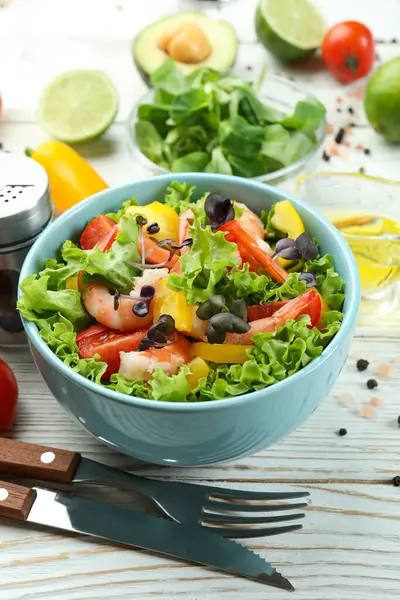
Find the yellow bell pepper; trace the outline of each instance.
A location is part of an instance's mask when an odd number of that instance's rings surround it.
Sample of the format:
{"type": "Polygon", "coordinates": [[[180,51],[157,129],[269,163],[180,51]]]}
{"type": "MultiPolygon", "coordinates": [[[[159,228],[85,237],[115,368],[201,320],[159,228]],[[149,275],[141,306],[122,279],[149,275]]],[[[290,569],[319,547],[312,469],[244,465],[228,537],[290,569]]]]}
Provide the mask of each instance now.
{"type": "Polygon", "coordinates": [[[206,378],[210,370],[206,362],[200,357],[196,357],[187,365],[190,369],[190,373],[186,377],[188,382],[191,389],[195,389],[198,384],[200,379],[204,377],[206,378]]]}
{"type": "Polygon", "coordinates": [[[179,223],[179,218],[176,212],[170,207],[157,201],[156,201],[144,206],[133,206],[128,208],[126,212],[133,215],[136,214],[140,215],[146,218],[149,224],[155,222],[160,226],[160,231],[152,236],[158,241],[168,238],[178,241],[179,223]]]}
{"type": "Polygon", "coordinates": [[[193,319],[193,307],[188,307],[183,292],[177,292],[168,288],[167,283],[167,277],[156,281],[154,285],[156,289],[156,293],[154,298],[153,317],[155,323],[162,314],[168,314],[174,318],[175,322],[175,326],[178,331],[190,333],[192,329],[193,319]]]}
{"type": "Polygon", "coordinates": [[[192,344],[191,349],[192,355],[199,357],[205,360],[217,363],[238,364],[242,364],[249,359],[246,352],[254,346],[248,345],[212,344],[204,342],[199,342],[192,344]]]}
{"type": "MultiPolygon", "coordinates": [[[[286,233],[289,238],[296,240],[305,230],[304,225],[299,215],[289,200],[284,200],[275,204],[274,209],[274,213],[271,219],[272,225],[281,232],[286,233]]],[[[293,262],[282,258],[278,258],[278,262],[282,267],[286,268],[292,264],[293,262]]]]}
{"type": "Polygon", "coordinates": [[[67,279],[66,282],[66,289],[70,289],[72,290],[79,291],[79,286],[78,275],[74,276],[72,276],[67,279]]]}
{"type": "Polygon", "coordinates": [[[34,150],[26,149],[26,154],[40,164],[46,170],[49,180],[51,196],[58,213],[65,211],[79,202],[98,192],[108,188],[107,184],[83,158],[69,146],[59,141],[50,140],[42,143],[34,150]]]}

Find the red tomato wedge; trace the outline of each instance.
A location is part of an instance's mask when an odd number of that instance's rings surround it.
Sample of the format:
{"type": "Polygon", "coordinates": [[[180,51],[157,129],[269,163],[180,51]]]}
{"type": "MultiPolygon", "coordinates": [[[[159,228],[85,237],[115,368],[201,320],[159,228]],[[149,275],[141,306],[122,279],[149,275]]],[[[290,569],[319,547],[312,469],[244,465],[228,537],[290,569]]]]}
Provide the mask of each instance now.
{"type": "Polygon", "coordinates": [[[241,255],[244,261],[246,256],[250,255],[253,260],[250,266],[251,268],[254,260],[260,267],[264,269],[269,276],[275,281],[283,284],[286,280],[288,275],[284,269],[268,255],[246,231],[242,229],[236,220],[223,224],[219,229],[219,231],[228,232],[228,241],[235,241],[241,255]]]}
{"type": "Polygon", "coordinates": [[[92,358],[96,353],[100,355],[102,361],[107,363],[108,367],[103,377],[108,380],[112,374],[118,372],[120,364],[120,351],[128,352],[137,350],[140,342],[146,333],[145,329],[134,332],[124,333],[110,329],[104,325],[96,324],[77,335],[76,340],[79,351],[80,358],[92,358]]]}
{"type": "Polygon", "coordinates": [[[104,215],[98,215],[87,225],[82,234],[80,240],[80,245],[83,250],[88,250],[94,248],[99,241],[115,226],[115,223],[108,217],[104,215]]]}
{"type": "Polygon", "coordinates": [[[116,238],[118,234],[120,229],[118,225],[114,224],[112,228],[106,233],[101,237],[94,247],[99,249],[103,252],[110,249],[116,238]]]}
{"type": "Polygon", "coordinates": [[[12,428],[18,401],[18,386],[14,375],[7,363],[0,359],[0,431],[8,431],[12,428]]]}
{"type": "Polygon", "coordinates": [[[249,306],[247,309],[247,313],[249,321],[258,320],[263,318],[272,316],[276,311],[287,303],[287,301],[277,301],[271,302],[266,304],[249,306]]]}
{"type": "MultiPolygon", "coordinates": [[[[321,297],[314,291],[312,290],[304,295],[303,294],[303,299],[307,301],[299,314],[306,314],[310,316],[310,327],[315,327],[322,317],[322,306],[321,297]]],[[[280,301],[272,302],[262,305],[249,306],[247,310],[249,321],[253,321],[273,316],[273,314],[291,301],[280,301]]]]}

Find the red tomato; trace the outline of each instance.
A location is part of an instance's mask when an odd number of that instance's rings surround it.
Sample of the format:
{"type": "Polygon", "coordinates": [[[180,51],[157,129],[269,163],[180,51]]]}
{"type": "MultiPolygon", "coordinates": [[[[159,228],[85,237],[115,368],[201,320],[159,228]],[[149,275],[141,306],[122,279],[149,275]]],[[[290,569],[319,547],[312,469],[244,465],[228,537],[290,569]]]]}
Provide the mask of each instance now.
{"type": "Polygon", "coordinates": [[[115,223],[108,217],[104,215],[99,215],[89,222],[89,223],[84,230],[81,236],[80,241],[81,248],[84,250],[88,250],[93,248],[99,241],[102,238],[115,226],[115,223]]]}
{"type": "Polygon", "coordinates": [[[81,358],[92,358],[96,353],[100,355],[102,361],[107,363],[108,367],[106,372],[103,377],[109,379],[112,374],[118,372],[120,364],[120,357],[119,353],[122,351],[126,352],[138,350],[137,349],[147,330],[141,330],[134,332],[128,332],[124,333],[110,329],[103,325],[97,324],[84,331],[77,335],[76,340],[81,358]]]}
{"type": "MultiPolygon", "coordinates": [[[[286,305],[290,301],[275,301],[277,302],[272,302],[262,305],[256,305],[248,307],[247,312],[249,321],[252,321],[270,317],[279,309],[286,305]]],[[[314,292],[310,295],[310,299],[301,314],[306,314],[310,316],[310,327],[315,327],[320,320],[322,315],[322,305],[320,296],[314,292]]]]}
{"type": "Polygon", "coordinates": [[[100,238],[94,247],[99,249],[104,252],[109,249],[110,249],[118,234],[120,229],[118,224],[114,224],[114,226],[100,238]]]}
{"type": "Polygon", "coordinates": [[[366,76],[371,70],[375,59],[375,44],[373,36],[370,30],[364,24],[354,21],[348,21],[334,25],[326,34],[322,43],[322,55],[327,67],[333,75],[340,81],[344,83],[350,82],[366,76]]]}
{"type": "Polygon", "coordinates": [[[249,321],[259,320],[263,318],[272,316],[276,311],[287,303],[287,301],[278,301],[274,302],[270,302],[266,304],[262,305],[255,305],[247,307],[247,313],[249,321]]]}
{"type": "Polygon", "coordinates": [[[11,430],[13,424],[18,401],[18,386],[14,375],[10,367],[4,361],[0,359],[0,431],[6,431],[11,430]]]}

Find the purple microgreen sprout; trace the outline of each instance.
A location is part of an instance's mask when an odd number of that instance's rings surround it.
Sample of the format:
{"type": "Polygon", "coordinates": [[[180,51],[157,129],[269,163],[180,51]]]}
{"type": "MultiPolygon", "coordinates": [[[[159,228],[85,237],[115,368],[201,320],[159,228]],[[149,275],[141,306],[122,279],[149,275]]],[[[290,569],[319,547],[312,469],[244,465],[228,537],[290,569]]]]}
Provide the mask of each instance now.
{"type": "Polygon", "coordinates": [[[137,300],[134,305],[132,310],[135,315],[141,317],[148,315],[149,311],[149,305],[147,301],[145,300],[137,300]]]}
{"type": "Polygon", "coordinates": [[[136,223],[138,224],[139,228],[139,238],[141,250],[141,265],[145,265],[145,235],[146,235],[143,229],[144,225],[148,224],[147,223],[147,219],[141,215],[137,215],[136,218],[136,223]]]}
{"type": "Polygon", "coordinates": [[[316,285],[316,277],[314,273],[308,272],[303,272],[298,276],[298,280],[300,281],[304,281],[306,282],[306,286],[307,288],[312,287],[316,285]]]}
{"type": "Polygon", "coordinates": [[[168,344],[169,339],[173,338],[175,333],[175,320],[169,315],[161,315],[156,323],[150,327],[146,335],[141,341],[138,348],[138,351],[146,350],[151,347],[157,348],[161,348],[168,344]]]}
{"type": "Polygon", "coordinates": [[[147,233],[151,235],[155,235],[155,234],[159,233],[160,229],[159,224],[155,222],[150,224],[149,224],[147,228],[147,233]]]}
{"type": "Polygon", "coordinates": [[[314,260],[318,255],[318,248],[314,243],[309,235],[305,232],[304,232],[296,239],[295,246],[299,251],[302,255],[304,260],[307,261],[314,260]]]}
{"type": "Polygon", "coordinates": [[[289,247],[284,248],[274,255],[274,258],[280,257],[281,258],[292,261],[300,259],[302,255],[301,254],[299,250],[293,246],[289,247]]]}
{"type": "Polygon", "coordinates": [[[144,285],[141,289],[140,294],[141,298],[143,298],[152,299],[154,296],[156,291],[154,286],[150,285],[144,285]]]}
{"type": "Polygon", "coordinates": [[[212,228],[216,228],[230,221],[234,220],[235,216],[234,207],[232,201],[228,199],[223,200],[219,193],[210,193],[205,200],[204,209],[206,214],[209,219],[209,224],[212,228]]]}

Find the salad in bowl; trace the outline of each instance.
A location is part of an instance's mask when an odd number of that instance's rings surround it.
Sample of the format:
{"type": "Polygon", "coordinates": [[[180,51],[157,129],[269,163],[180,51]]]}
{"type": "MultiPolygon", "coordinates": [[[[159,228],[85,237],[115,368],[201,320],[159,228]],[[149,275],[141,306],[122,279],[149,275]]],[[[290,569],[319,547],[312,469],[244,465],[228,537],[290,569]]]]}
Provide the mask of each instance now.
{"type": "Polygon", "coordinates": [[[345,287],[344,279],[336,272],[332,255],[319,252],[319,239],[312,239],[294,205],[286,198],[257,215],[242,201],[224,197],[211,188],[196,201],[196,186],[182,181],[174,181],[167,186],[164,196],[141,207],[134,198],[125,201],[117,212],[98,215],[85,224],[77,239],[64,241],[57,257],[46,260],[39,272],[28,276],[22,281],[18,309],[25,320],[35,323],[42,339],[56,356],[75,372],[103,387],[127,395],[154,401],[198,403],[236,397],[274,385],[299,371],[320,355],[341,327],[345,287]]]}

